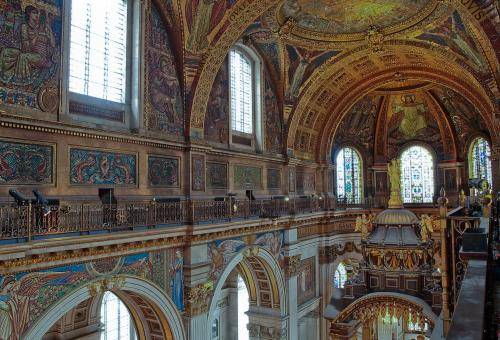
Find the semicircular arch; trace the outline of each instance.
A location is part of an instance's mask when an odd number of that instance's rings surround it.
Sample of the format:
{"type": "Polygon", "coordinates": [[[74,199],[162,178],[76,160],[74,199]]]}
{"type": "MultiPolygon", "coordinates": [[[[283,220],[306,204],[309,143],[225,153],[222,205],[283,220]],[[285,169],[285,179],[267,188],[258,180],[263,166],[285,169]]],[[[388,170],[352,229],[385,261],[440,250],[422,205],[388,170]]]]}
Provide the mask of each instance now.
{"type": "Polygon", "coordinates": [[[275,309],[279,310],[280,315],[286,315],[288,311],[288,307],[286,303],[285,283],[283,273],[276,258],[270,252],[264,248],[256,246],[251,246],[243,249],[234,256],[227,264],[219,277],[214,289],[208,312],[207,332],[209,331],[214,318],[217,303],[221,297],[221,293],[226,280],[233,271],[244,268],[248,269],[252,272],[258,271],[265,274],[265,282],[251,282],[251,280],[255,280],[255,276],[251,273],[241,273],[245,278],[245,282],[249,291],[251,300],[252,296],[251,287],[255,287],[256,293],[255,302],[257,306],[275,309]]]}
{"type": "MultiPolygon", "coordinates": [[[[158,287],[150,282],[139,278],[130,276],[118,275],[118,276],[103,278],[91,281],[67,293],[63,298],[58,301],[50,308],[24,333],[23,338],[27,340],[40,338],[40,334],[45,334],[56,321],[61,317],[77,305],[86,300],[93,297],[97,294],[96,287],[101,287],[105,288],[100,294],[104,293],[105,290],[109,290],[126,299],[130,298],[137,301],[146,302],[150,308],[152,308],[157,315],[163,333],[166,339],[181,340],[187,339],[181,317],[174,304],[170,298],[158,287]],[[117,282],[113,287],[112,282],[117,282]]],[[[131,311],[132,317],[137,321],[136,314],[134,318],[134,311],[131,311]]]]}

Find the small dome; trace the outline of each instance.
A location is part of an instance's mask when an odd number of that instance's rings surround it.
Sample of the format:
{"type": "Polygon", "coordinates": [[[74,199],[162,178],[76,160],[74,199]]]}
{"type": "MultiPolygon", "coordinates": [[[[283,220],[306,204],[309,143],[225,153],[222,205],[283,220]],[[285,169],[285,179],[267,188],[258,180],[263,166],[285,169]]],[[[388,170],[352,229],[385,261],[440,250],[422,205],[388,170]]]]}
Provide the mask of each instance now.
{"type": "Polygon", "coordinates": [[[405,209],[387,209],[378,214],[375,220],[375,224],[392,225],[408,225],[420,223],[417,217],[413,212],[405,209]]]}

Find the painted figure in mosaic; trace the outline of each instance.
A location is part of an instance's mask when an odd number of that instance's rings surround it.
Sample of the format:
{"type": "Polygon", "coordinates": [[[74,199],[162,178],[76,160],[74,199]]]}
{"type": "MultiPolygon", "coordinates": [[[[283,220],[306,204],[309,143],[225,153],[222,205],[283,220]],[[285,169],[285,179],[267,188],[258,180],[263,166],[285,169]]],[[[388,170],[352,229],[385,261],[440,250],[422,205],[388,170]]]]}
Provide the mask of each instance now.
{"type": "Polygon", "coordinates": [[[427,125],[425,119],[422,113],[427,110],[427,109],[424,103],[420,103],[415,101],[415,95],[411,94],[406,94],[401,97],[401,102],[394,105],[393,109],[395,113],[402,112],[403,114],[399,127],[399,129],[404,136],[408,139],[414,138],[419,130],[424,129],[427,125]]]}
{"type": "Polygon", "coordinates": [[[184,310],[183,295],[183,286],[184,288],[183,279],[183,261],[184,263],[183,257],[180,251],[176,251],[176,257],[172,266],[171,271],[171,291],[172,299],[175,304],[180,311],[184,310]]]}
{"type": "Polygon", "coordinates": [[[297,68],[290,83],[290,86],[288,90],[288,96],[291,97],[296,97],[298,94],[300,86],[302,83],[306,69],[309,64],[310,57],[309,53],[306,53],[304,57],[301,59],[297,68]]]}
{"type": "Polygon", "coordinates": [[[54,34],[51,27],[51,15],[57,15],[58,10],[49,6],[43,9],[29,5],[24,8],[25,18],[25,22],[21,25],[20,34],[20,48],[5,48],[0,51],[0,75],[3,81],[23,85],[31,83],[43,69],[47,69],[54,65],[53,56],[54,49],[56,45],[54,34]]]}
{"type": "Polygon", "coordinates": [[[179,113],[182,109],[180,106],[180,96],[178,82],[172,60],[164,56],[160,58],[160,59],[158,68],[153,71],[151,77],[151,101],[154,107],[161,112],[165,112],[170,123],[181,124],[181,116],[179,113]]]}
{"type": "Polygon", "coordinates": [[[222,19],[225,13],[226,9],[230,8],[234,3],[234,0],[193,0],[187,2],[187,11],[188,21],[191,21],[191,26],[187,49],[191,51],[198,52],[206,48],[208,43],[207,36],[211,31],[222,19]]]}

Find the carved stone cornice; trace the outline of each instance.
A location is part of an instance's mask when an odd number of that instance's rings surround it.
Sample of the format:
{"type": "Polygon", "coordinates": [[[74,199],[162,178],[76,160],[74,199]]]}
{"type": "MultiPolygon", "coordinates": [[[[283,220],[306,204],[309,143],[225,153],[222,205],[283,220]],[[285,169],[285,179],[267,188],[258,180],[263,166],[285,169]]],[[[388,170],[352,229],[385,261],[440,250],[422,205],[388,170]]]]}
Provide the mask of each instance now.
{"type": "Polygon", "coordinates": [[[299,254],[300,255],[296,255],[285,257],[284,259],[284,263],[285,269],[284,267],[286,277],[291,278],[289,277],[296,276],[300,273],[301,255],[299,254]]]}

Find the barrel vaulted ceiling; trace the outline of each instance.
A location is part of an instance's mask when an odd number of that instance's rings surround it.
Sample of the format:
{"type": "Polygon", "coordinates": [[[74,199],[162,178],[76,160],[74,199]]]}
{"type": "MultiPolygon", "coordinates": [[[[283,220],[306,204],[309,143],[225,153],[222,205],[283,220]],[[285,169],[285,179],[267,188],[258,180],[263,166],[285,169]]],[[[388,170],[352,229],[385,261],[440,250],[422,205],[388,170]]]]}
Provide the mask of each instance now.
{"type": "MultiPolygon", "coordinates": [[[[285,147],[300,158],[325,162],[329,156],[336,130],[344,117],[354,105],[369,93],[378,91],[382,88],[403,88],[413,83],[428,83],[466,100],[484,122],[493,143],[499,144],[500,126],[499,89],[500,18],[494,0],[284,0],[174,0],[158,1],[158,6],[162,8],[175,42],[181,52],[177,56],[183,66],[183,83],[186,111],[190,113],[187,126],[191,138],[203,138],[204,119],[211,88],[218,70],[232,45],[239,41],[252,46],[262,57],[274,83],[286,126],[285,147]]],[[[435,100],[436,107],[443,107],[443,103],[435,100]]]]}

